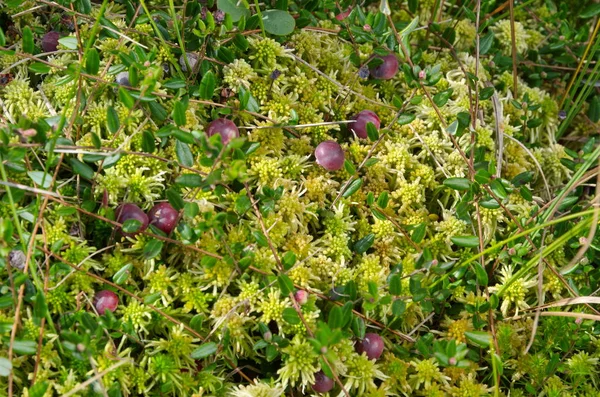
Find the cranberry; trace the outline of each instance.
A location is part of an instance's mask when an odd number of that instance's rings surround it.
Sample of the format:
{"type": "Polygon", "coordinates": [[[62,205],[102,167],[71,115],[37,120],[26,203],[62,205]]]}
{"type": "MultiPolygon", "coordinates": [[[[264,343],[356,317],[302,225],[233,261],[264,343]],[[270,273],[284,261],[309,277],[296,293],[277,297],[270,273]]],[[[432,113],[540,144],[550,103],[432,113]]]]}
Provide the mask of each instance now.
{"type": "Polygon", "coordinates": [[[315,382],[312,386],[313,391],[320,393],[326,393],[330,391],[333,387],[334,383],[332,379],[325,375],[323,371],[318,371],[320,372],[315,373],[315,382]]]}
{"type": "Polygon", "coordinates": [[[376,79],[381,79],[385,80],[392,79],[397,73],[399,68],[399,64],[395,54],[389,54],[385,56],[376,56],[376,58],[380,59],[384,62],[377,66],[370,68],[371,76],[376,79]]]}
{"type": "Polygon", "coordinates": [[[329,171],[334,171],[338,170],[342,168],[344,163],[344,152],[341,147],[337,142],[330,140],[322,142],[318,145],[315,151],[316,162],[324,168],[329,171]]]}
{"type": "Polygon", "coordinates": [[[133,204],[122,204],[117,208],[115,213],[117,222],[122,224],[126,221],[132,219],[139,221],[141,225],[136,232],[132,233],[127,233],[123,232],[123,235],[128,236],[133,236],[138,233],[144,231],[148,227],[149,221],[148,217],[137,205],[133,204]]]}
{"type": "Polygon", "coordinates": [[[377,129],[381,128],[380,127],[380,120],[376,113],[370,110],[363,110],[356,115],[353,119],[355,122],[350,124],[350,130],[354,132],[359,138],[367,138],[367,123],[372,122],[377,129]]]}
{"type": "Polygon", "coordinates": [[[209,137],[217,134],[221,135],[221,141],[225,146],[231,139],[239,137],[239,131],[236,125],[230,120],[223,118],[219,118],[212,121],[208,126],[206,130],[207,134],[209,137]]]}
{"type": "Polygon", "coordinates": [[[44,52],[53,52],[57,51],[58,44],[59,44],[58,40],[60,39],[60,33],[55,31],[50,31],[44,35],[41,42],[41,46],[44,52]]]}
{"type": "Polygon", "coordinates": [[[179,214],[168,202],[164,202],[155,205],[148,213],[149,223],[155,226],[162,231],[168,235],[171,234],[177,223],[178,218],[179,214]]]}
{"type": "Polygon", "coordinates": [[[107,309],[108,311],[114,312],[118,305],[118,299],[117,295],[113,292],[109,290],[103,290],[96,293],[93,301],[96,309],[99,314],[103,316],[107,309]]]}
{"type": "Polygon", "coordinates": [[[365,353],[370,360],[377,359],[380,357],[383,352],[384,348],[384,343],[382,338],[378,335],[374,333],[366,333],[364,339],[358,342],[355,346],[356,351],[360,354],[365,353]]]}
{"type": "Polygon", "coordinates": [[[299,290],[295,292],[294,296],[299,305],[303,305],[307,303],[309,295],[307,291],[303,290],[299,290]]]}

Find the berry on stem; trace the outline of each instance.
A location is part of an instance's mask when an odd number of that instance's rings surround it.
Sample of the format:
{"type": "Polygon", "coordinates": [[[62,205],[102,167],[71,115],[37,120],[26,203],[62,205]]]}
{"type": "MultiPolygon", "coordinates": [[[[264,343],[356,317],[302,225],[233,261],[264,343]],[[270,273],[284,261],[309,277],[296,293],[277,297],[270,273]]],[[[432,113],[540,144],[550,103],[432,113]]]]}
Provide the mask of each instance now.
{"type": "Polygon", "coordinates": [[[364,352],[370,360],[377,359],[380,357],[383,352],[384,348],[384,343],[382,338],[378,335],[374,333],[366,333],[364,339],[358,342],[355,346],[357,353],[361,354],[364,352]]]}
{"type": "Polygon", "coordinates": [[[320,393],[326,393],[330,391],[333,387],[334,383],[332,379],[325,375],[323,371],[318,371],[320,372],[315,373],[315,382],[312,386],[313,391],[320,393]]]}
{"type": "Polygon", "coordinates": [[[377,59],[380,59],[384,62],[370,69],[372,78],[379,79],[385,80],[392,79],[397,73],[399,68],[399,64],[395,54],[389,54],[385,56],[376,56],[377,59]]]}
{"type": "Polygon", "coordinates": [[[341,169],[343,166],[345,157],[344,152],[341,147],[337,142],[330,140],[319,143],[315,151],[316,162],[324,168],[329,171],[335,171],[341,169]]]}
{"type": "Polygon", "coordinates": [[[171,233],[176,226],[179,214],[168,202],[164,202],[155,205],[152,209],[148,212],[149,224],[153,225],[168,235],[171,233]]]}
{"type": "Polygon", "coordinates": [[[104,315],[105,311],[110,309],[111,313],[115,311],[118,305],[118,299],[117,295],[113,292],[109,290],[102,290],[97,293],[94,297],[93,303],[97,311],[100,315],[104,315]]]}
{"type": "Polygon", "coordinates": [[[230,120],[223,118],[219,118],[209,123],[206,130],[208,136],[210,137],[216,134],[221,135],[221,140],[224,145],[227,145],[231,139],[239,137],[239,130],[235,124],[230,120]]]}
{"type": "Polygon", "coordinates": [[[350,124],[350,130],[354,132],[358,137],[363,139],[367,138],[367,123],[372,122],[378,130],[380,127],[380,120],[376,113],[370,110],[363,110],[356,115],[353,119],[355,122],[350,124]]]}
{"type": "Polygon", "coordinates": [[[60,38],[60,33],[56,31],[51,31],[46,33],[43,37],[41,42],[41,46],[44,52],[55,52],[57,49],[59,43],[58,41],[60,38]]]}
{"type": "Polygon", "coordinates": [[[137,205],[128,203],[126,204],[122,204],[116,209],[115,213],[117,222],[122,224],[126,221],[132,219],[139,221],[141,225],[137,231],[132,233],[128,233],[122,232],[123,235],[128,236],[133,236],[143,231],[148,227],[149,221],[148,217],[137,205]]]}

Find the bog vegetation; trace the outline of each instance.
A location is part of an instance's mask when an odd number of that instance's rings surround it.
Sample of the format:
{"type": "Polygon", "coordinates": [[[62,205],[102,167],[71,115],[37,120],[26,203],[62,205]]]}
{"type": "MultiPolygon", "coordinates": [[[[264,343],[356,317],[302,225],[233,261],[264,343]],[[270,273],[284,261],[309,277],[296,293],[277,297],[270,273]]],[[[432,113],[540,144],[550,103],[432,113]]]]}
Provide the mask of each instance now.
{"type": "Polygon", "coordinates": [[[322,396],[596,396],[600,385],[600,284],[598,222],[600,75],[600,4],[586,0],[265,1],[207,0],[1,0],[0,5],[0,396],[229,396],[233,397],[322,396]]]}

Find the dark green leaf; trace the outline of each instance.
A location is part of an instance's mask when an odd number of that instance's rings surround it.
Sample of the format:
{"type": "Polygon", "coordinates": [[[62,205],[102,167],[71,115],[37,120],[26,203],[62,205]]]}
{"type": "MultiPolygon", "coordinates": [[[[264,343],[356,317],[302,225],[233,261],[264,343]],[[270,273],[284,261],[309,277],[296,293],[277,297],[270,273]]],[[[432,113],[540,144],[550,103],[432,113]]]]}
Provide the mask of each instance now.
{"type": "Polygon", "coordinates": [[[33,34],[31,29],[29,26],[25,26],[22,30],[22,46],[23,52],[31,54],[34,54],[34,52],[35,46],[34,48],[33,34]]]}
{"type": "Polygon", "coordinates": [[[479,204],[482,207],[488,209],[496,209],[500,208],[500,205],[495,198],[487,197],[487,198],[480,201],[479,204]]]}
{"type": "Polygon", "coordinates": [[[494,33],[490,30],[486,35],[480,38],[480,54],[483,55],[487,54],[491,48],[494,41],[494,33]]]}
{"type": "Polygon", "coordinates": [[[401,299],[396,299],[392,304],[392,314],[397,317],[400,317],[405,313],[406,309],[406,302],[405,302],[401,299]]]}
{"type": "Polygon", "coordinates": [[[213,95],[216,85],[216,79],[214,74],[212,71],[208,71],[203,77],[200,84],[199,88],[199,92],[200,98],[207,100],[211,99],[213,95]]]}
{"type": "Polygon", "coordinates": [[[373,244],[375,239],[375,236],[372,232],[355,243],[354,247],[354,251],[359,254],[361,254],[367,251],[373,244]]]}
{"type": "Polygon", "coordinates": [[[119,99],[121,103],[123,103],[127,108],[131,110],[135,105],[135,100],[129,91],[128,91],[123,87],[119,87],[118,92],[119,99]]]}
{"type": "Polygon", "coordinates": [[[98,74],[99,70],[99,62],[100,64],[99,54],[96,48],[90,48],[86,53],[86,70],[88,74],[94,75],[98,74]]]}
{"type": "Polygon", "coordinates": [[[4,33],[2,29],[0,27],[0,46],[4,47],[6,44],[6,38],[4,33]]]}
{"type": "Polygon", "coordinates": [[[173,120],[174,120],[177,126],[182,126],[186,124],[186,113],[187,105],[185,104],[181,101],[177,101],[174,105],[172,113],[173,120]]]}
{"type": "Polygon", "coordinates": [[[297,259],[295,253],[291,251],[287,251],[282,257],[282,261],[284,268],[284,269],[289,270],[295,264],[297,259]]]}
{"type": "Polygon", "coordinates": [[[281,292],[283,296],[288,296],[294,290],[294,286],[292,280],[287,275],[283,274],[282,274],[278,276],[278,282],[281,292]]]}
{"type": "Polygon", "coordinates": [[[191,358],[196,359],[200,359],[205,358],[213,354],[218,350],[218,345],[214,342],[209,342],[202,345],[191,353],[191,358]]]}
{"type": "Polygon", "coordinates": [[[389,195],[387,191],[383,191],[379,196],[377,202],[377,204],[380,208],[385,209],[387,206],[389,202],[389,195]]]}
{"type": "Polygon", "coordinates": [[[359,178],[355,180],[350,184],[350,186],[343,192],[342,197],[346,198],[351,196],[359,190],[362,185],[362,180],[363,179],[359,178]]]}
{"type": "Polygon", "coordinates": [[[344,168],[349,175],[353,175],[357,172],[356,171],[355,167],[350,160],[346,159],[345,158],[344,164],[344,168]]]}
{"type": "Polygon", "coordinates": [[[145,245],[143,251],[143,255],[146,260],[152,259],[159,255],[162,249],[163,245],[163,241],[156,239],[150,239],[145,245]]]}
{"type": "Polygon", "coordinates": [[[118,285],[123,284],[129,278],[133,265],[131,264],[126,264],[114,274],[113,278],[112,278],[114,282],[118,285]]]}
{"type": "Polygon", "coordinates": [[[82,162],[75,158],[70,158],[69,161],[73,170],[75,174],[80,175],[85,178],[90,180],[93,179],[94,173],[93,169],[88,165],[82,162]]]}
{"type": "Polygon", "coordinates": [[[162,86],[169,89],[174,89],[174,90],[187,87],[186,86],[186,82],[184,80],[177,78],[174,78],[167,80],[162,86]]]}
{"type": "Polygon", "coordinates": [[[115,109],[112,106],[108,106],[107,111],[107,125],[110,132],[114,134],[118,131],[120,127],[120,123],[119,116],[115,109]]]}
{"type": "Polygon", "coordinates": [[[133,233],[137,232],[140,228],[142,224],[139,220],[135,219],[129,219],[124,222],[122,226],[122,230],[126,233],[133,233]]]}
{"type": "Polygon", "coordinates": [[[28,392],[29,396],[30,397],[44,397],[49,386],[49,383],[46,381],[41,381],[43,382],[39,382],[35,383],[32,387],[30,387],[28,392]]]}
{"type": "Polygon", "coordinates": [[[596,3],[597,4],[592,4],[585,8],[579,15],[582,18],[591,18],[599,14],[600,12],[600,4],[596,3]]]}
{"type": "Polygon", "coordinates": [[[467,247],[471,248],[480,246],[479,245],[479,238],[475,236],[470,235],[466,236],[459,236],[451,237],[451,241],[458,246],[463,247],[467,247]]]}
{"type": "Polygon", "coordinates": [[[490,183],[490,187],[492,191],[496,196],[502,200],[506,199],[508,196],[508,194],[504,186],[500,180],[499,179],[495,179],[490,183]]]}
{"type": "Polygon", "coordinates": [[[29,70],[35,73],[40,74],[46,74],[50,72],[51,68],[49,65],[39,62],[34,62],[36,63],[32,63],[29,67],[29,70]]]}
{"type": "Polygon", "coordinates": [[[488,284],[488,276],[486,271],[482,266],[480,263],[476,263],[473,265],[475,270],[477,280],[480,286],[487,286],[488,284]]]}
{"type": "Polygon", "coordinates": [[[366,126],[367,130],[367,135],[370,141],[375,141],[379,138],[379,134],[377,129],[373,123],[372,122],[368,122],[366,126]]]}
{"type": "Polygon", "coordinates": [[[272,9],[262,12],[264,28],[267,32],[271,34],[282,36],[287,35],[293,32],[295,27],[295,19],[286,11],[272,9]]]}
{"type": "Polygon", "coordinates": [[[34,319],[39,324],[42,319],[46,317],[48,313],[48,309],[47,304],[43,290],[39,290],[36,295],[34,305],[33,315],[34,319]]]}
{"type": "Polygon", "coordinates": [[[194,159],[191,151],[188,145],[176,139],[176,154],[178,159],[181,164],[188,167],[192,167],[194,163],[194,159]]]}
{"type": "Polygon", "coordinates": [[[495,91],[494,87],[487,87],[483,89],[482,89],[479,94],[480,100],[486,100],[492,97],[495,91]]]}
{"type": "Polygon", "coordinates": [[[296,325],[301,323],[301,320],[296,310],[293,308],[288,307],[283,310],[282,316],[284,320],[288,323],[292,325],[296,325]]]}
{"type": "Polygon", "coordinates": [[[588,116],[593,123],[599,122],[600,118],[600,97],[598,96],[594,96],[590,102],[590,106],[588,112],[588,116]]]}
{"type": "Polygon", "coordinates": [[[460,191],[464,191],[469,189],[471,185],[471,183],[468,179],[464,178],[453,177],[449,178],[448,178],[443,181],[443,185],[450,187],[452,189],[460,191]]]}
{"type": "Polygon", "coordinates": [[[252,232],[252,234],[255,240],[259,246],[263,247],[267,247],[269,245],[266,236],[261,232],[256,230],[252,232]]]}
{"type": "Polygon", "coordinates": [[[415,121],[416,116],[413,114],[406,113],[402,113],[398,118],[397,123],[401,125],[405,125],[411,123],[414,119],[415,121]]]}
{"type": "Polygon", "coordinates": [[[175,182],[180,185],[187,187],[197,187],[201,186],[202,182],[202,178],[200,175],[196,174],[184,174],[176,178],[175,182]]]}
{"type": "Polygon", "coordinates": [[[329,313],[328,320],[328,324],[331,329],[340,328],[342,327],[343,321],[342,309],[338,306],[334,306],[330,311],[329,313]]]}
{"type": "Polygon", "coordinates": [[[162,105],[155,101],[154,102],[150,102],[147,104],[153,117],[157,119],[156,120],[160,121],[164,121],[168,118],[168,114],[166,110],[162,105]]]}
{"type": "Polygon", "coordinates": [[[170,188],[166,190],[166,195],[169,202],[173,207],[175,210],[179,211],[184,208],[185,203],[179,192],[178,192],[172,188],[170,188]]]}
{"type": "Polygon", "coordinates": [[[398,296],[401,295],[402,291],[402,282],[400,274],[394,274],[390,277],[389,282],[389,290],[390,294],[398,296]]]}
{"type": "Polygon", "coordinates": [[[142,133],[142,144],[141,146],[143,151],[147,153],[153,153],[155,149],[156,145],[155,144],[155,138],[153,132],[150,130],[144,130],[142,133]]]}
{"type": "Polygon", "coordinates": [[[421,242],[425,236],[426,232],[426,225],[425,223],[421,223],[414,228],[411,237],[411,239],[417,244],[421,242]]]}

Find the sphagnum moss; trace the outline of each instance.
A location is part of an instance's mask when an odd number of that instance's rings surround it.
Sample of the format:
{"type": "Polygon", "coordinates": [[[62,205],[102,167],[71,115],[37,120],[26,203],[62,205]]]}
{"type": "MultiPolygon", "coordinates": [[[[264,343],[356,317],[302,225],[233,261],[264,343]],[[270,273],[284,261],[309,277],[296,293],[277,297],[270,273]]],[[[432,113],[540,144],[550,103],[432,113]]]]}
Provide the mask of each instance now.
{"type": "MultiPolygon", "coordinates": [[[[597,11],[579,3],[580,17],[567,2],[514,4],[514,22],[494,2],[458,8],[432,1],[389,4],[394,29],[377,5],[290,2],[287,11],[236,4],[168,1],[118,2],[33,5],[1,1],[0,152],[0,395],[143,395],[263,397],[319,393],[315,383],[326,378],[328,396],[444,395],[474,396],[510,394],[589,395],[598,387],[598,341],[594,307],[571,305],[545,310],[535,323],[529,316],[536,306],[576,295],[592,296],[599,290],[598,238],[585,229],[561,246],[552,245],[592,212],[505,243],[507,239],[538,224],[549,201],[582,169],[596,163],[595,140],[600,114],[598,97],[576,97],[564,90],[588,42],[595,43],[585,24],[597,11]],[[383,354],[372,358],[355,350],[366,334],[384,338],[383,354]],[[170,223],[143,222],[147,210],[169,205],[170,223]],[[63,37],[49,55],[40,54],[47,31],[63,37]],[[139,208],[139,217],[123,218],[117,209],[126,202],[139,208]],[[542,261],[517,279],[515,275],[542,249],[542,261]],[[297,25],[285,33],[276,22],[290,12],[297,25]],[[582,106],[571,125],[561,126],[571,106],[582,106]],[[580,248],[588,248],[575,266],[563,269],[580,248]],[[517,76],[512,71],[513,28],[518,61],[517,76]],[[108,309],[97,304],[103,296],[115,297],[108,309]],[[229,131],[214,131],[214,122],[228,124],[229,131]],[[497,248],[474,260],[474,255],[496,244],[497,248]],[[570,138],[557,140],[559,126],[570,138]]],[[[553,217],[590,209],[591,176],[578,180],[553,217]]],[[[593,49],[580,72],[593,81],[596,75],[586,68],[597,60],[593,49]]]]}

